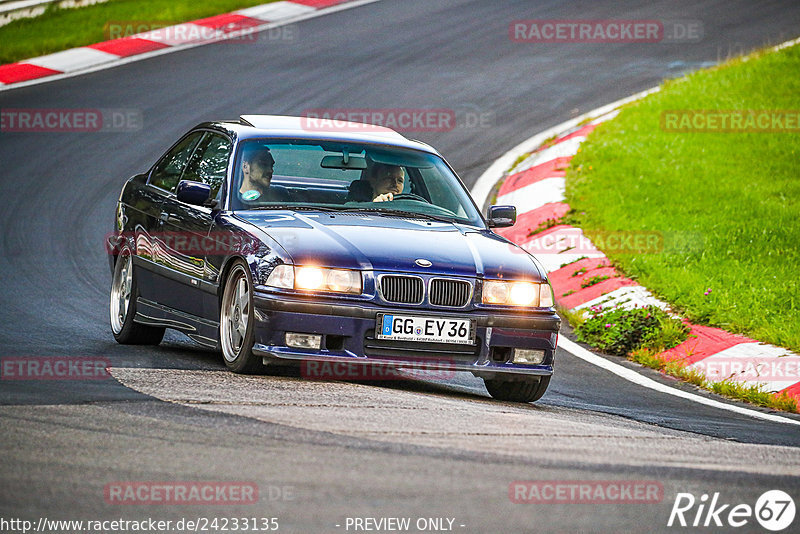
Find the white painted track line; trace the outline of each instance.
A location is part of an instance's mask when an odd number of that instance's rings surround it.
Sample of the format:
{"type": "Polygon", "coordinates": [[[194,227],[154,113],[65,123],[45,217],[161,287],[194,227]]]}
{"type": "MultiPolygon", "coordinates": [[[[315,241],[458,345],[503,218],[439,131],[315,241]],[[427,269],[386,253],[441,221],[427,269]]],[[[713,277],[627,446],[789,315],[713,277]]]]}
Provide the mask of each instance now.
{"type": "Polygon", "coordinates": [[[644,376],[636,371],[617,364],[593,353],[563,336],[559,336],[559,346],[580,359],[604,369],[630,382],[655,391],[719,409],[768,421],[800,426],[800,421],[721,402],[665,385],[644,376]]]}

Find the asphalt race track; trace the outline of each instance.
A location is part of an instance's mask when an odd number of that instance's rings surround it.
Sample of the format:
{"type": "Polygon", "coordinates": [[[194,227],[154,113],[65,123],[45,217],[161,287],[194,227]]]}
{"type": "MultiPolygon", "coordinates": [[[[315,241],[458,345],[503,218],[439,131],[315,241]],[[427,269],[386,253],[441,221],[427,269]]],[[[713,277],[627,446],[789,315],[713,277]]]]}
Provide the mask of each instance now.
{"type": "MultiPolygon", "coordinates": [[[[594,108],[732,55],[800,36],[800,3],[793,1],[598,1],[384,0],[297,23],[295,38],[206,45],[60,81],[0,92],[1,109],[126,109],[141,114],[144,127],[136,131],[85,133],[0,133],[0,325],[0,356],[86,356],[108,358],[115,381],[0,381],[0,518],[96,519],[277,517],[281,532],[354,532],[346,518],[420,518],[450,518],[455,532],[668,532],[667,522],[677,493],[719,494],[720,503],[753,505],[765,490],[779,489],[800,498],[800,425],[764,421],[644,389],[559,349],[556,374],[544,399],[533,406],[491,401],[480,380],[466,374],[442,380],[412,380],[389,383],[313,382],[292,375],[244,377],[226,372],[219,356],[170,331],[159,348],[116,345],[108,324],[109,269],[102,240],[111,227],[114,204],[126,177],[146,169],[182,133],[202,120],[234,118],[243,113],[300,114],[312,108],[430,108],[454,110],[459,125],[450,131],[407,133],[438,148],[469,186],[500,155],[532,134],[594,108]],[[704,35],[696,42],[637,44],[514,44],[507,35],[510,22],[519,19],[644,19],[701,21],[704,35]],[[249,481],[259,486],[260,502],[250,505],[121,506],[107,503],[103,492],[108,483],[130,481],[249,481]],[[515,504],[509,498],[509,485],[516,481],[647,480],[663,485],[663,500],[649,504],[515,504]]],[[[689,391],[695,390],[642,369],[644,375],[689,391]]],[[[763,531],[753,518],[738,531],[763,531]]]]}

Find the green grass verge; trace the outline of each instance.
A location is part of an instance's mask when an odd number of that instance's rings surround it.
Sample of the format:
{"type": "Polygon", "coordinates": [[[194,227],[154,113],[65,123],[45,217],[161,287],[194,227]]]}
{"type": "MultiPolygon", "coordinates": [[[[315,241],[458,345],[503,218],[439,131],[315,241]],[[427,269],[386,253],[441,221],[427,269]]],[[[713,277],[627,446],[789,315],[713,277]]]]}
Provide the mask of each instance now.
{"type": "Polygon", "coordinates": [[[661,91],[623,109],[618,117],[596,128],[573,159],[567,174],[567,200],[577,221],[586,231],[660,232],[664,238],[663,251],[647,254],[627,254],[612,250],[604,251],[621,270],[658,294],[695,323],[715,326],[794,350],[800,350],[800,205],[800,133],[669,133],[660,127],[663,110],[800,110],[800,45],[777,52],[762,52],[665,83],[661,91]]]}
{"type": "Polygon", "coordinates": [[[194,0],[110,0],[105,3],[82,8],[66,9],[51,7],[39,17],[16,20],[0,28],[0,65],[72,48],[109,40],[106,25],[111,22],[133,21],[168,25],[211,16],[270,2],[275,0],[205,0],[201,2],[194,0]]]}
{"type": "Polygon", "coordinates": [[[635,351],[646,349],[657,353],[676,346],[686,340],[689,329],[679,320],[670,316],[658,307],[652,306],[631,309],[615,308],[604,308],[600,306],[592,306],[580,324],[575,325],[575,330],[578,340],[589,343],[605,352],[620,356],[627,356],[635,351]]]}

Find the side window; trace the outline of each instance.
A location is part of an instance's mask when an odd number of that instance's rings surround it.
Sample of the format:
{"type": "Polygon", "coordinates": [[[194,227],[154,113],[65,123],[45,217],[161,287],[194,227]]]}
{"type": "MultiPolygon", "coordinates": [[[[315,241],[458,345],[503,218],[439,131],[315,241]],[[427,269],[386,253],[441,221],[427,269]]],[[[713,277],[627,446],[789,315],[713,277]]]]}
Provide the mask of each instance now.
{"type": "Polygon", "coordinates": [[[232,148],[232,142],[223,136],[211,133],[207,133],[191,156],[182,179],[205,183],[211,186],[211,197],[215,198],[222,184],[225,180],[232,148]]]}
{"type": "Polygon", "coordinates": [[[150,178],[150,184],[170,192],[174,193],[187,162],[199,140],[203,136],[203,132],[195,132],[182,140],[158,162],[150,178]]]}

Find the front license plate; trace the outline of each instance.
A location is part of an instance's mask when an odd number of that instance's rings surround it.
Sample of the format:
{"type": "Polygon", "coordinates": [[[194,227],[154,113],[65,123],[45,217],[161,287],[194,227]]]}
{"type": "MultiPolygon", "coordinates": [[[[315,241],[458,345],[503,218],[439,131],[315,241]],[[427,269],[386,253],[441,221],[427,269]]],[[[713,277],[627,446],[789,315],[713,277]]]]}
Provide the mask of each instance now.
{"type": "Polygon", "coordinates": [[[474,344],[475,338],[475,320],[446,317],[430,317],[388,314],[378,314],[376,328],[376,338],[401,341],[429,342],[436,343],[474,344]]]}

